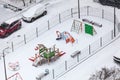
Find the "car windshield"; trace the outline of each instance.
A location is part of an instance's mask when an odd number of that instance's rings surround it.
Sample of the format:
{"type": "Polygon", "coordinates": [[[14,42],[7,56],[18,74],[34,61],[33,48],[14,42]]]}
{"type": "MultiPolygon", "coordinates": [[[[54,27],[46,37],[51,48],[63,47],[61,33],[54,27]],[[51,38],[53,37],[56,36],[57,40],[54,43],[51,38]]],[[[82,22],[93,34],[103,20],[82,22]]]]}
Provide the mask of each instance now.
{"type": "Polygon", "coordinates": [[[4,29],[6,29],[7,28],[9,24],[5,23],[2,23],[0,27],[4,29]]]}

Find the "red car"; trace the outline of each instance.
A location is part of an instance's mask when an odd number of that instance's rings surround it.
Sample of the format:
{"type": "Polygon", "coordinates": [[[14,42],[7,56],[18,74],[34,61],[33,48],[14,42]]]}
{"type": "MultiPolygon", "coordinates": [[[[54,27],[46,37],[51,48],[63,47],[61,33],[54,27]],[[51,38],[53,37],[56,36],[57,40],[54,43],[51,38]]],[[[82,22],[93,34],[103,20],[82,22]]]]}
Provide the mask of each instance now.
{"type": "Polygon", "coordinates": [[[0,25],[0,37],[6,37],[17,30],[21,28],[21,19],[17,19],[13,18],[9,20],[4,22],[0,25]]]}

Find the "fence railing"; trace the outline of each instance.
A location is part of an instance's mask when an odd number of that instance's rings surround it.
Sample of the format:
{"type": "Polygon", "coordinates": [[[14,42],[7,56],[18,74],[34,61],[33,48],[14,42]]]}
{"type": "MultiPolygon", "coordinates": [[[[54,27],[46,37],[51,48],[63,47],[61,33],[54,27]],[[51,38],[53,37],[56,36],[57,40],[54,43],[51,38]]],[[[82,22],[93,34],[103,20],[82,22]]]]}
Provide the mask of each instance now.
{"type": "Polygon", "coordinates": [[[56,66],[51,70],[50,69],[50,74],[47,76],[41,79],[42,80],[51,80],[56,79],[63,75],[67,72],[69,71],[78,65],[83,62],[90,57],[95,54],[101,49],[105,46],[109,44],[113,39],[113,30],[110,31],[105,35],[101,37],[97,40],[90,44],[86,47],[82,49],[80,49],[81,53],[75,57],[74,58],[70,58],[62,62],[58,65],[56,66]]]}
{"type": "MultiPolygon", "coordinates": [[[[65,11],[55,16],[53,17],[55,18],[51,18],[47,21],[43,23],[37,24],[39,25],[35,27],[37,28],[31,29],[29,29],[28,32],[24,33],[24,35],[20,35],[19,37],[13,38],[10,42],[9,40],[9,45],[7,42],[3,44],[2,42],[1,45],[4,45],[2,49],[1,47],[1,50],[4,49],[4,48],[9,46],[12,51],[13,51],[19,47],[23,45],[28,43],[30,41],[38,37],[42,34],[58,24],[59,24],[65,21],[66,20],[70,19],[71,18],[77,18],[78,16],[78,8],[72,8],[70,9],[65,11]]],[[[102,9],[93,8],[89,6],[85,6],[87,7],[81,7],[80,10],[80,16],[93,16],[98,17],[104,19],[105,19],[114,23],[114,14],[113,14],[102,9]]],[[[116,18],[115,22],[116,21],[115,25],[116,25],[115,29],[117,30],[115,30],[116,36],[118,34],[120,30],[119,29],[119,22],[116,16],[115,20],[116,18]]]]}

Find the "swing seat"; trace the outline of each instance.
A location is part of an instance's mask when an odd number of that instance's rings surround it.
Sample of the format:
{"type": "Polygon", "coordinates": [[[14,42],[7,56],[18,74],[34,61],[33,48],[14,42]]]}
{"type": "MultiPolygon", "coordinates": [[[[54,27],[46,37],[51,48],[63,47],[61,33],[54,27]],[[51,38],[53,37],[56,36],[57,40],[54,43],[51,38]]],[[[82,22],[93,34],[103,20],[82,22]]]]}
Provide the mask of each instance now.
{"type": "Polygon", "coordinates": [[[61,40],[63,38],[59,37],[61,38],[56,38],[56,40],[61,40]]]}

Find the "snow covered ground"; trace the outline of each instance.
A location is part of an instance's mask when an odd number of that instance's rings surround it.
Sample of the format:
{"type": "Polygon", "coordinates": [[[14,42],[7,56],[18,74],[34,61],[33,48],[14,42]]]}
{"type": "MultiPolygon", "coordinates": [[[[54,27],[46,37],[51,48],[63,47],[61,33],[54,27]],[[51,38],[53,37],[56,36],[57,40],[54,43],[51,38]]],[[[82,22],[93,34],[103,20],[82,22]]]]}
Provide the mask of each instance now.
{"type": "MultiPolygon", "coordinates": [[[[102,23],[101,21],[100,19],[91,17],[93,18],[92,19],[96,19],[99,23],[100,21],[103,25],[104,23],[103,28],[99,29],[98,27],[95,27],[98,33],[98,34],[92,37],[91,36],[84,33],[80,34],[80,36],[75,33],[71,32],[70,31],[70,30],[72,23],[73,20],[68,20],[60,25],[58,25],[42,35],[37,39],[37,38],[27,44],[28,45],[23,46],[15,51],[16,52],[11,53],[6,56],[7,74],[7,76],[9,76],[17,72],[11,71],[8,68],[8,63],[11,62],[19,61],[20,63],[20,70],[18,71],[21,75],[23,79],[24,80],[35,80],[35,78],[39,73],[40,72],[47,68],[51,69],[56,66],[60,65],[65,60],[69,59],[70,55],[74,49],[78,49],[83,48],[79,45],[85,46],[85,47],[91,43],[89,42],[93,43],[92,42],[113,29],[113,25],[111,22],[104,20],[102,23]],[[56,44],[56,47],[61,48],[59,49],[66,52],[66,54],[55,62],[50,64],[51,65],[46,64],[36,68],[32,66],[32,62],[28,60],[29,57],[34,56],[34,54],[37,52],[34,50],[35,46],[39,43],[42,43],[46,45],[47,47],[51,47],[52,45],[56,44]],[[78,44],[75,43],[73,46],[70,43],[66,45],[64,40],[60,41],[59,42],[55,40],[56,36],[55,31],[59,29],[62,33],[62,31],[67,31],[71,33],[71,35],[75,37],[75,39],[78,38],[78,44]],[[51,34],[49,37],[48,34],[51,34]],[[86,42],[86,45],[82,45],[85,44],[86,42]],[[83,39],[84,37],[84,41],[83,39]],[[64,49],[63,47],[64,45],[64,49]],[[29,74],[28,72],[29,70],[29,74]],[[105,24],[106,23],[108,24],[105,24]]],[[[105,66],[109,67],[112,66],[116,66],[113,61],[112,58],[113,55],[118,51],[120,47],[118,43],[120,42],[120,39],[118,39],[107,47],[99,52],[97,54],[90,58],[86,61],[75,68],[63,76],[57,79],[60,80],[88,80],[89,76],[97,70],[105,66]],[[89,65],[89,69],[88,67],[89,65]]],[[[44,21],[48,19],[58,13],[65,10],[70,8],[76,6],[77,2],[77,0],[66,0],[62,2],[52,6],[49,9],[49,14],[46,16],[41,18],[34,22],[30,24],[22,22],[24,23],[22,30],[19,31],[15,33],[9,37],[3,40],[2,38],[0,41],[9,41],[10,38],[11,40],[15,36],[19,34],[23,31],[26,32],[27,30],[27,28],[33,27],[41,21],[44,21]],[[69,3],[71,4],[68,4],[69,3]]],[[[102,6],[101,5],[91,2],[93,1],[87,0],[81,1],[81,6],[88,5],[90,5],[96,7],[102,6]]],[[[4,80],[4,73],[3,64],[3,60],[0,60],[0,67],[1,65],[0,74],[0,79],[2,79],[4,80]]],[[[114,10],[110,8],[109,8],[109,10],[114,10]]],[[[89,16],[90,20],[91,18],[89,16]]],[[[106,10],[108,9],[107,7],[106,10]]],[[[103,8],[105,8],[104,6],[103,8]]]]}
{"type": "MultiPolygon", "coordinates": [[[[65,41],[64,40],[60,41],[57,41],[55,40],[56,36],[55,31],[59,29],[59,31],[66,31],[70,32],[71,27],[73,20],[73,19],[71,20],[66,20],[68,21],[61,23],[63,24],[58,25],[50,30],[39,37],[39,39],[35,39],[35,40],[29,43],[25,46],[24,46],[21,48],[12,53],[10,53],[10,54],[6,56],[6,64],[8,64],[10,62],[19,61],[20,63],[20,68],[19,73],[22,75],[23,79],[32,79],[34,80],[35,76],[40,73],[38,72],[40,71],[49,67],[49,69],[53,69],[51,68],[55,67],[64,61],[68,59],[69,59],[71,53],[75,50],[81,49],[87,46],[91,43],[98,39],[102,36],[107,33],[113,29],[113,26],[110,25],[114,25],[110,22],[105,20],[102,20],[103,22],[100,24],[103,24],[103,27],[102,28],[96,27],[98,26],[94,27],[97,33],[97,35],[91,36],[87,34],[84,33],[84,31],[79,35],[73,32],[71,32],[71,35],[76,39],[78,39],[78,44],[73,44],[73,45],[69,43],[69,44],[66,45],[65,41]],[[50,47],[55,44],[57,45],[55,46],[61,49],[59,50],[65,51],[67,53],[66,56],[61,57],[61,59],[56,62],[52,64],[48,65],[47,64],[39,67],[40,68],[34,68],[36,67],[31,66],[32,64],[32,62],[27,59],[31,57],[32,55],[33,57],[36,52],[35,53],[34,49],[37,44],[40,44],[38,43],[42,43],[48,47],[50,47]],[[32,76],[30,77],[26,77],[26,76],[28,73],[28,68],[31,73],[32,74],[28,74],[32,76]],[[49,34],[52,33],[51,36],[48,36],[48,34],[49,34]],[[28,53],[27,54],[27,55],[24,54],[28,53]],[[38,71],[37,69],[38,69],[40,70],[38,71]],[[109,23],[107,24],[104,23],[109,23]],[[81,46],[78,45],[83,45],[81,46]],[[27,67],[27,71],[26,69],[27,67]],[[19,54],[16,54],[17,53],[19,54]]],[[[102,19],[100,19],[96,17],[87,17],[88,19],[97,20],[95,21],[100,22],[101,20],[102,19]]],[[[8,76],[12,75],[14,72],[9,70],[8,68],[7,70],[8,76]]]]}
{"type": "Polygon", "coordinates": [[[16,15],[16,13],[10,10],[3,8],[3,5],[0,5],[0,13],[1,11],[0,16],[1,20],[0,18],[0,23],[1,23],[6,20],[7,20],[16,15]],[[6,16],[6,14],[7,14],[7,15],[6,16]]]}
{"type": "MultiPolygon", "coordinates": [[[[8,68],[8,63],[11,62],[15,62],[19,61],[20,65],[20,70],[16,72],[19,72],[22,76],[23,79],[26,80],[30,79],[35,80],[35,78],[39,73],[41,71],[47,68],[50,70],[55,68],[57,67],[66,60],[68,60],[70,57],[71,53],[72,53],[77,50],[80,50],[87,47],[90,44],[97,40],[101,37],[106,34],[112,30],[113,30],[113,23],[110,22],[105,20],[102,20],[103,22],[101,22],[104,25],[102,26],[104,27],[100,28],[96,26],[94,27],[97,33],[96,35],[92,36],[87,34],[86,35],[84,31],[81,31],[83,32],[79,34],[79,35],[74,32],[70,32],[71,27],[72,23],[74,19],[70,19],[72,20],[68,20],[59,25],[55,25],[57,26],[53,28],[42,35],[37,39],[37,38],[30,42],[26,45],[16,50],[14,51],[16,52],[11,53],[6,56],[7,73],[8,77],[9,76],[15,73],[14,71],[10,71],[8,68]],[[55,62],[51,63],[49,64],[51,65],[46,64],[41,66],[37,68],[36,69],[33,65],[32,67],[32,62],[29,60],[27,59],[29,58],[33,56],[34,56],[34,55],[37,51],[34,50],[34,49],[37,45],[38,44],[43,44],[47,47],[49,48],[50,47],[55,44],[57,45],[55,46],[61,50],[59,51],[63,51],[67,53],[66,54],[55,62]],[[71,33],[70,34],[74,37],[75,41],[77,38],[78,42],[79,43],[74,43],[73,45],[70,43],[66,44],[64,40],[58,41],[56,41],[56,36],[57,36],[55,32],[57,31],[58,29],[61,32],[66,31],[71,33]],[[28,71],[30,72],[28,77],[27,74],[28,76],[28,71]],[[50,35],[48,37],[48,34],[52,34],[50,35]],[[104,24],[107,23],[109,24],[104,24]]],[[[94,21],[100,22],[101,20],[102,19],[100,19],[96,17],[86,17],[89,19],[96,20],[94,21]]],[[[3,76],[1,75],[0,77],[2,78],[3,76]]],[[[2,68],[2,65],[1,66],[2,68]]]]}
{"type": "MultiPolygon", "coordinates": [[[[45,16],[39,19],[32,23],[27,23],[23,22],[22,29],[14,33],[7,38],[5,39],[0,39],[0,45],[7,44],[6,42],[10,42],[11,41],[12,42],[15,38],[19,38],[16,36],[21,35],[22,32],[26,32],[29,30],[27,29],[34,28],[37,24],[38,26],[40,22],[44,22],[54,17],[55,15],[60,13],[71,8],[77,7],[78,3],[77,5],[77,0],[60,0],[62,1],[58,0],[57,1],[59,2],[51,5],[49,5],[48,10],[48,14],[45,16]]],[[[108,11],[112,11],[113,13],[113,8],[109,7],[106,8],[105,6],[101,6],[101,5],[97,3],[98,4],[92,2],[94,1],[91,0],[80,0],[80,5],[81,7],[86,6],[90,5],[88,6],[98,7],[99,9],[99,7],[103,8],[108,11]]],[[[6,18],[2,16],[3,18],[2,19],[6,18]]],[[[4,9],[1,10],[4,11],[4,9]]],[[[20,17],[22,16],[20,15],[19,15],[20,17]]],[[[53,3],[55,2],[50,2],[53,3]]]]}
{"type": "Polygon", "coordinates": [[[120,66],[116,64],[113,60],[113,55],[119,51],[120,45],[117,43],[120,43],[120,38],[117,39],[119,40],[117,40],[103,49],[93,56],[79,65],[75,68],[67,73],[61,77],[56,80],[88,80],[90,76],[91,75],[97,71],[101,70],[101,68],[106,67],[110,68],[116,66],[114,67],[118,67],[119,68],[120,66]]]}

